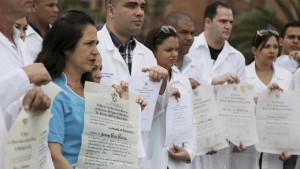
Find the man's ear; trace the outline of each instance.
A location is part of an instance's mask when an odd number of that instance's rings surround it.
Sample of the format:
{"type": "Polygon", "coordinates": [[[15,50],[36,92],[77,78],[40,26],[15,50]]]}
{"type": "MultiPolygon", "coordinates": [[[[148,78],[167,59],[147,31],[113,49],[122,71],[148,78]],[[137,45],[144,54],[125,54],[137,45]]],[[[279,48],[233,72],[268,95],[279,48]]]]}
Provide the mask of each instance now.
{"type": "Polygon", "coordinates": [[[114,6],[112,4],[108,4],[106,7],[107,15],[112,18],[114,17],[114,6]]]}
{"type": "Polygon", "coordinates": [[[32,5],[31,12],[34,13],[37,11],[37,6],[35,2],[33,2],[32,5]]]}
{"type": "Polygon", "coordinates": [[[279,44],[282,48],[282,43],[284,39],[285,38],[280,37],[279,40],[279,44]]]}
{"type": "Polygon", "coordinates": [[[205,27],[210,27],[210,26],[212,22],[213,21],[209,18],[205,18],[204,21],[205,27]]]}

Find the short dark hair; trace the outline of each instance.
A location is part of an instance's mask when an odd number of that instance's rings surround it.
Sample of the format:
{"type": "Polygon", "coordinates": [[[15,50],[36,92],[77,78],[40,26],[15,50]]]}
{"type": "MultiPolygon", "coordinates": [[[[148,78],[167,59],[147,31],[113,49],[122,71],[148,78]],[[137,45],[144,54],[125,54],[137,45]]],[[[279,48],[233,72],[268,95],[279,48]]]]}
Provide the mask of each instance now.
{"type": "Polygon", "coordinates": [[[107,5],[110,4],[115,4],[116,1],[120,1],[118,0],[105,0],[105,9],[107,5]]]}
{"type": "Polygon", "coordinates": [[[276,31],[272,30],[258,30],[255,35],[252,39],[252,47],[254,47],[260,50],[262,50],[262,49],[270,38],[273,36],[275,37],[278,43],[279,43],[279,35],[276,31]],[[259,33],[261,32],[263,31],[263,33],[259,33]]]}
{"type": "Polygon", "coordinates": [[[165,27],[169,27],[169,25],[166,25],[156,28],[153,29],[148,32],[145,39],[145,46],[149,48],[152,51],[154,51],[158,45],[162,44],[164,40],[170,37],[177,37],[176,31],[170,28],[168,28],[169,30],[169,32],[165,33],[166,32],[162,31],[162,27],[167,26],[165,27]]]}
{"type": "Polygon", "coordinates": [[[37,58],[36,62],[40,62],[44,64],[49,73],[53,79],[60,76],[63,71],[65,67],[66,61],[66,52],[74,50],[77,44],[83,35],[83,30],[86,25],[91,25],[95,26],[93,19],[84,13],[79,11],[71,10],[66,13],[54,23],[50,30],[47,32],[43,41],[42,49],[37,58]]]}
{"type": "Polygon", "coordinates": [[[220,7],[231,9],[231,8],[227,3],[219,1],[217,1],[210,3],[206,8],[204,14],[204,19],[207,18],[211,19],[211,20],[216,16],[217,12],[217,8],[220,7]]]}
{"type": "Polygon", "coordinates": [[[186,13],[180,12],[172,12],[168,14],[165,18],[163,22],[164,25],[170,25],[174,27],[177,27],[177,24],[179,20],[183,20],[191,22],[193,22],[192,18],[188,15],[186,13]]]}
{"type": "Polygon", "coordinates": [[[294,21],[286,23],[284,27],[281,32],[280,36],[283,38],[284,38],[286,32],[289,27],[299,27],[300,29],[300,21],[294,21]]]}

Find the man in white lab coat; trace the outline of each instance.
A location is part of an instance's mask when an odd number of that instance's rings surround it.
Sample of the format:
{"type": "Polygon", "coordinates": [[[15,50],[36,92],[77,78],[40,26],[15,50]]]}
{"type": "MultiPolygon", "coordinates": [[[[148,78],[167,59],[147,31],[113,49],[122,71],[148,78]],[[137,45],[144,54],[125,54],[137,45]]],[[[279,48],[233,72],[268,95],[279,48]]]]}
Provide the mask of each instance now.
{"type": "Polygon", "coordinates": [[[24,43],[20,38],[18,30],[12,26],[20,18],[25,17],[31,10],[32,0],[2,0],[0,3],[0,9],[1,13],[0,18],[0,56],[1,60],[0,65],[0,135],[0,169],[4,168],[5,148],[4,146],[7,133],[17,116],[22,105],[23,105],[25,109],[33,111],[43,111],[49,108],[50,104],[50,99],[39,89],[28,89],[31,83],[39,85],[47,84],[52,79],[43,65],[39,63],[33,64],[24,43]]]}
{"type": "MultiPolygon", "coordinates": [[[[207,6],[204,15],[204,21],[205,27],[203,33],[196,37],[188,55],[192,57],[196,62],[197,66],[201,69],[200,73],[201,78],[200,83],[210,85],[221,85],[229,83],[238,83],[245,80],[245,60],[242,53],[233,48],[227,41],[230,36],[232,28],[233,18],[232,9],[225,3],[219,1],[215,1],[207,6]]],[[[232,155],[232,148],[227,148],[220,150],[215,155],[213,151],[208,153],[214,155],[205,155],[196,157],[192,165],[192,169],[200,168],[207,169],[224,169],[229,162],[232,155]]],[[[239,152],[244,151],[245,147],[242,145],[234,147],[234,151],[239,152]]]]}
{"type": "MultiPolygon", "coordinates": [[[[103,66],[101,84],[109,85],[118,84],[123,80],[128,82],[131,75],[149,75],[150,80],[155,81],[159,81],[168,77],[168,71],[162,67],[157,66],[157,62],[152,52],[142,44],[135,39],[133,36],[140,32],[143,24],[145,15],[144,11],[145,7],[145,0],[105,0],[106,18],[107,23],[104,26],[97,34],[99,41],[98,48],[99,52],[102,57],[102,62],[103,66]]],[[[143,137],[144,145],[147,145],[147,135],[145,131],[143,137]]],[[[139,164],[141,169],[145,161],[140,159],[139,164]]],[[[163,94],[165,89],[166,83],[161,89],[160,94],[163,94]]]]}
{"type": "Polygon", "coordinates": [[[175,28],[178,38],[179,42],[178,55],[176,66],[184,76],[188,78],[190,82],[193,89],[200,85],[199,68],[190,56],[186,55],[189,51],[190,48],[193,43],[194,39],[194,35],[195,29],[194,23],[191,17],[184,13],[180,12],[173,12],[168,14],[165,18],[163,23],[166,25],[169,25],[175,28]]]}
{"type": "Polygon", "coordinates": [[[58,6],[58,0],[34,0],[33,3],[31,13],[28,17],[29,24],[28,27],[26,34],[25,42],[32,58],[34,61],[41,50],[43,39],[45,35],[48,31],[53,23],[57,20],[59,10],[57,4],[58,6]]]}

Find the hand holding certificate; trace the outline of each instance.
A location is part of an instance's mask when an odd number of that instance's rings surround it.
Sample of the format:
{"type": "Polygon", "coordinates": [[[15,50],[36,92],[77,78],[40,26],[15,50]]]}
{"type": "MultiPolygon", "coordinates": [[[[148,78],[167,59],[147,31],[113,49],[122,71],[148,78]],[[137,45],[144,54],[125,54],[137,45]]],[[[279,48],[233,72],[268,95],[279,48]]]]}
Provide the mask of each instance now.
{"type": "Polygon", "coordinates": [[[256,128],[255,113],[255,106],[253,96],[253,87],[246,84],[234,84],[230,85],[226,85],[218,86],[217,100],[220,116],[222,118],[224,125],[226,138],[234,144],[239,147],[241,143],[244,146],[248,146],[256,144],[258,140],[256,128]]]}
{"type": "MultiPolygon", "coordinates": [[[[24,168],[24,167],[32,169],[48,169],[47,161],[47,157],[48,143],[47,138],[49,129],[48,128],[48,124],[52,114],[48,111],[38,113],[26,112],[23,108],[18,117],[11,128],[9,132],[7,141],[6,150],[5,169],[20,168],[24,168]]],[[[51,82],[47,85],[41,87],[44,93],[50,97],[52,101],[61,89],[51,82]]]]}
{"type": "Polygon", "coordinates": [[[155,107],[159,92],[162,81],[160,82],[154,82],[149,80],[149,77],[137,76],[132,76],[130,80],[129,91],[135,94],[144,98],[147,103],[147,104],[143,111],[141,115],[142,126],[141,127],[142,131],[146,131],[151,129],[151,128],[153,117],[155,107]]]}
{"type": "Polygon", "coordinates": [[[300,99],[300,92],[296,91],[285,91],[281,92],[275,91],[265,91],[259,96],[257,105],[256,110],[256,114],[258,134],[260,141],[256,146],[258,151],[276,154],[280,154],[283,152],[290,154],[300,154],[300,135],[297,129],[299,128],[300,124],[300,105],[299,107],[300,99]]]}
{"type": "Polygon", "coordinates": [[[193,100],[195,116],[197,124],[197,146],[196,155],[203,155],[212,150],[219,150],[229,146],[228,145],[222,129],[222,123],[219,116],[212,86],[202,85],[193,90],[194,95],[193,100]]]}
{"type": "Polygon", "coordinates": [[[82,144],[76,168],[81,169],[91,168],[106,169],[120,169],[118,168],[134,169],[138,169],[138,124],[137,119],[139,106],[135,101],[135,97],[129,94],[124,96],[126,99],[119,97],[112,87],[107,87],[99,85],[100,84],[86,82],[85,87],[85,95],[86,101],[84,129],[82,137],[82,144]]]}

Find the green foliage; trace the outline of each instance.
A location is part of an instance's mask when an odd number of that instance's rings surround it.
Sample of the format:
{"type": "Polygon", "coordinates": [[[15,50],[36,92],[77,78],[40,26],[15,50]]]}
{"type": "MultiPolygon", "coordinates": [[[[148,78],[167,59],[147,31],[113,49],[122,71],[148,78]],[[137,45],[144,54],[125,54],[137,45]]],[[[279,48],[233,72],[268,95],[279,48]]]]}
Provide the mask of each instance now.
{"type": "Polygon", "coordinates": [[[59,4],[58,4],[60,11],[61,14],[63,14],[69,10],[77,10],[82,11],[86,13],[93,18],[96,23],[106,22],[105,21],[105,17],[104,12],[102,12],[100,8],[98,8],[95,10],[91,10],[88,4],[80,3],[80,1],[78,0],[59,0],[59,4]]]}
{"type": "Polygon", "coordinates": [[[278,15],[277,15],[276,11],[265,8],[256,8],[248,12],[241,14],[235,21],[233,25],[232,35],[231,40],[231,44],[244,54],[247,63],[253,59],[253,55],[251,51],[251,44],[252,38],[256,35],[256,31],[260,29],[274,29],[280,31],[283,27],[286,22],[291,21],[296,21],[300,19],[300,0],[298,2],[294,2],[297,0],[290,0],[291,4],[291,9],[281,0],[276,0],[276,2],[285,16],[286,20],[283,21],[279,19],[278,15]]]}

